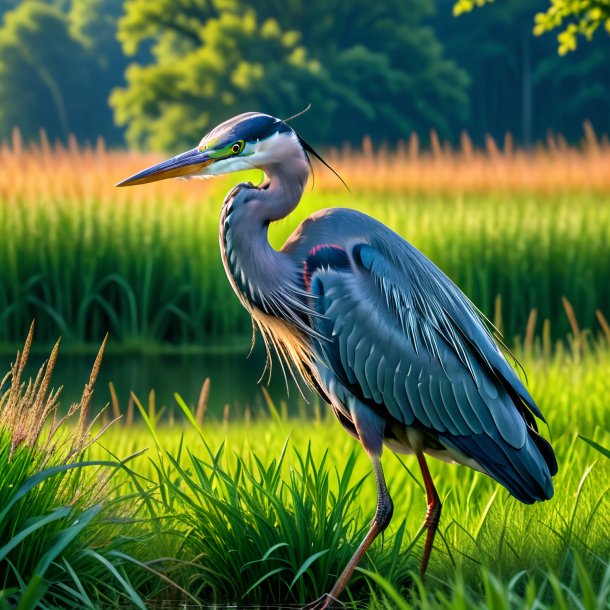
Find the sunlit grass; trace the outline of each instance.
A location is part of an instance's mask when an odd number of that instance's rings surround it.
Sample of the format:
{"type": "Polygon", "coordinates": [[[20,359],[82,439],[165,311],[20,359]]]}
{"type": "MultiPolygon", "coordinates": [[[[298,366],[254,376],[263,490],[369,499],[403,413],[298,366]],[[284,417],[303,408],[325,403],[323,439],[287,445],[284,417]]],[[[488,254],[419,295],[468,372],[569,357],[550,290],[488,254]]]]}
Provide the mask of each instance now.
{"type": "MultiPolygon", "coordinates": [[[[114,605],[126,600],[133,602],[141,609],[145,608],[128,577],[123,577],[117,570],[119,564],[111,554],[124,548],[118,518],[127,515],[125,508],[128,501],[132,515],[141,499],[112,493],[113,477],[125,464],[107,455],[101,459],[87,459],[85,455],[88,448],[104,430],[94,432],[95,418],[90,421],[88,415],[92,387],[99,370],[103,347],[94,363],[89,384],[85,386],[81,399],[62,416],[58,411],[58,392],[51,389],[51,378],[57,354],[57,345],[35,379],[26,379],[24,371],[32,343],[32,327],[22,352],[18,353],[11,371],[0,386],[0,609],[32,610],[39,607],[68,607],[94,609],[100,603],[114,605]]],[[[135,574],[135,586],[145,586],[148,573],[135,574]]],[[[137,525],[133,526],[132,535],[138,536],[137,525]]]]}
{"type": "MultiPolygon", "coordinates": [[[[269,415],[255,419],[214,421],[203,417],[204,406],[192,407],[175,398],[185,417],[171,421],[137,399],[138,414],[130,426],[117,421],[88,449],[95,431],[83,417],[73,426],[38,426],[31,413],[55,413],[55,401],[47,410],[50,382],[43,371],[32,386],[20,383],[21,360],[17,360],[11,391],[2,398],[0,470],[3,509],[0,514],[0,608],[30,608],[39,601],[68,608],[113,608],[126,599],[130,604],[228,603],[253,606],[301,604],[329,590],[366,528],[375,508],[376,494],[368,457],[328,411],[320,408],[313,419],[288,419],[269,397],[269,415]],[[19,405],[8,418],[6,405],[19,405]],[[37,434],[14,435],[19,431],[39,430],[37,434]]],[[[553,500],[529,506],[521,505],[492,480],[469,469],[430,460],[432,473],[444,506],[439,535],[425,584],[415,576],[422,544],[419,534],[426,507],[420,476],[412,459],[386,452],[382,461],[395,506],[394,520],[383,538],[372,546],[344,597],[356,608],[480,608],[604,608],[609,590],[610,469],[602,448],[610,447],[608,389],[610,353],[607,343],[584,340],[548,355],[535,342],[522,354],[533,394],[547,418],[559,465],[553,500]],[[582,437],[597,443],[600,452],[582,437]]],[[[81,413],[90,396],[91,385],[73,414],[81,413]]]]}
{"type": "MultiPolygon", "coordinates": [[[[189,584],[189,590],[207,601],[300,603],[329,589],[357,543],[374,511],[376,498],[370,463],[356,441],[346,434],[332,415],[323,411],[316,420],[272,418],[248,422],[205,422],[200,429],[188,423],[133,428],[127,436],[119,426],[109,431],[103,442],[115,451],[128,453],[145,445],[150,447],[148,458],[133,468],[159,486],[155,513],[170,514],[163,527],[176,533],[174,554],[189,563],[168,567],[176,580],[189,584]],[[306,575],[300,572],[309,558],[306,575]]],[[[553,501],[523,506],[492,480],[467,468],[431,461],[431,469],[444,506],[440,532],[424,589],[412,582],[423,542],[417,537],[427,507],[417,467],[411,457],[399,458],[386,451],[383,463],[396,510],[384,542],[377,541],[362,566],[382,576],[419,608],[485,607],[485,599],[499,599],[504,607],[525,607],[524,599],[538,600],[542,608],[554,606],[556,601],[586,594],[581,588],[590,586],[596,600],[609,592],[610,471],[607,460],[578,436],[593,438],[603,446],[610,446],[610,411],[606,398],[610,357],[606,347],[600,345],[583,354],[557,353],[552,361],[531,355],[524,358],[532,390],[548,420],[559,464],[553,501]]],[[[370,599],[371,578],[360,571],[349,588],[353,599],[370,599]]],[[[381,601],[375,607],[396,607],[381,601]]]]}

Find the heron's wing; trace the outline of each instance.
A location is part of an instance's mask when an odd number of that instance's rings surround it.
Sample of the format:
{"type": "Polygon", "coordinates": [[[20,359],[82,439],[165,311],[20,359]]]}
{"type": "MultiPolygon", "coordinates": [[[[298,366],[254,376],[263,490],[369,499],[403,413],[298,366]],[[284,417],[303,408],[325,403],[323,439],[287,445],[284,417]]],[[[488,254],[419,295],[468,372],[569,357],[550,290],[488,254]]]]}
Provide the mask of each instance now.
{"type": "Polygon", "coordinates": [[[518,450],[533,444],[538,447],[538,435],[531,436],[527,423],[535,421],[532,414],[542,417],[533,400],[490,336],[470,302],[440,270],[408,243],[391,233],[396,239],[382,240],[373,238],[367,243],[358,243],[346,248],[344,256],[319,249],[312,253],[306,264],[311,292],[315,295],[315,305],[322,317],[315,322],[319,331],[331,339],[321,344],[321,350],[328,366],[348,389],[373,409],[383,414],[387,413],[407,426],[414,425],[425,429],[444,441],[448,439],[461,451],[480,462],[481,456],[473,441],[497,445],[497,450],[518,450]]]}

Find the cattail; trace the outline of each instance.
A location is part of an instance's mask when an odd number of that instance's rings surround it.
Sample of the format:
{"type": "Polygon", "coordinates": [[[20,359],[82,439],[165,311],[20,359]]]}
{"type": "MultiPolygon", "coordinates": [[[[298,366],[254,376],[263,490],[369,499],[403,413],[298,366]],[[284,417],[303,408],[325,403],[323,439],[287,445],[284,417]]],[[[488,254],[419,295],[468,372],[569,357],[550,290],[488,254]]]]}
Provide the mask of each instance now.
{"type": "Polygon", "coordinates": [[[200,427],[203,423],[204,417],[207,410],[209,399],[210,391],[210,387],[211,383],[210,378],[206,378],[202,386],[200,393],[196,411],[196,421],[200,427]]]}
{"type": "Polygon", "coordinates": [[[581,332],[573,308],[571,304],[564,295],[562,298],[562,303],[572,331],[575,342],[580,343],[581,337],[581,332]]]}
{"type": "Polygon", "coordinates": [[[149,393],[148,410],[148,415],[150,420],[154,425],[156,422],[156,403],[155,390],[151,389],[149,393]]]}
{"type": "Polygon", "coordinates": [[[72,449],[74,451],[78,451],[78,447],[84,443],[87,435],[87,422],[89,410],[95,382],[98,376],[108,336],[107,334],[103,340],[100,348],[94,362],[88,383],[85,385],[79,405],[80,412],[79,416],[78,431],[74,438],[72,449]]]}
{"type": "Polygon", "coordinates": [[[113,413],[114,419],[118,419],[121,415],[119,403],[116,391],[113,383],[109,381],[109,389],[111,397],[111,405],[113,413]]]}
{"type": "Polygon", "coordinates": [[[610,326],[607,320],[601,311],[598,308],[596,311],[596,316],[606,338],[606,339],[610,345],[610,326]]]}
{"type": "Polygon", "coordinates": [[[56,402],[48,398],[47,393],[48,392],[59,349],[59,341],[57,341],[52,351],[48,361],[42,367],[40,372],[44,371],[44,375],[41,380],[32,405],[30,408],[31,414],[31,423],[30,432],[28,440],[29,445],[35,443],[41,432],[44,424],[51,410],[56,407],[56,402]]]}
{"type": "Polygon", "coordinates": [[[599,147],[596,135],[592,125],[588,119],[583,122],[584,140],[584,148],[588,154],[595,154],[599,152],[599,147]]]}
{"type": "Polygon", "coordinates": [[[433,128],[430,132],[430,146],[433,159],[440,160],[442,156],[442,150],[438,135],[436,131],[433,128]]]}
{"type": "Polygon", "coordinates": [[[535,330],[537,315],[537,309],[533,308],[530,312],[527,323],[524,341],[524,349],[529,352],[531,352],[533,347],[533,342],[535,330]]]}
{"type": "Polygon", "coordinates": [[[494,310],[494,320],[493,324],[500,336],[502,336],[503,331],[502,320],[502,298],[500,294],[498,294],[495,299],[494,310]]]}
{"type": "Polygon", "coordinates": [[[71,457],[85,448],[88,442],[94,442],[90,438],[90,429],[86,429],[87,414],[94,384],[98,375],[105,343],[104,341],[94,363],[89,381],[86,385],[80,402],[72,404],[63,416],[57,417],[58,399],[62,389],[53,390],[51,386],[52,376],[58,356],[59,341],[55,344],[48,359],[40,368],[34,378],[30,378],[27,383],[22,380],[32,345],[34,327],[32,323],[22,351],[18,352],[10,373],[2,381],[0,388],[10,381],[10,385],[0,399],[0,425],[10,436],[9,460],[23,443],[31,447],[36,446],[41,455],[41,462],[43,469],[53,455],[57,457],[58,452],[63,451],[63,463],[69,461],[71,457]],[[72,444],[67,444],[59,434],[63,424],[80,410],[77,433],[73,437],[72,444]],[[43,429],[46,433],[43,439],[43,429]]]}
{"type": "Polygon", "coordinates": [[[244,413],[244,420],[246,428],[250,428],[251,418],[251,411],[249,403],[246,403],[244,413]]]}
{"type": "Polygon", "coordinates": [[[542,340],[543,348],[543,352],[544,356],[549,357],[552,353],[552,346],[550,326],[550,320],[546,319],[543,322],[542,340]]]}
{"type": "Polygon", "coordinates": [[[474,149],[472,141],[466,131],[462,131],[460,135],[460,146],[461,152],[465,160],[470,161],[474,158],[474,149]]]}
{"type": "Polygon", "coordinates": [[[127,407],[126,426],[131,429],[133,423],[134,417],[134,400],[132,395],[130,394],[127,407]]]}

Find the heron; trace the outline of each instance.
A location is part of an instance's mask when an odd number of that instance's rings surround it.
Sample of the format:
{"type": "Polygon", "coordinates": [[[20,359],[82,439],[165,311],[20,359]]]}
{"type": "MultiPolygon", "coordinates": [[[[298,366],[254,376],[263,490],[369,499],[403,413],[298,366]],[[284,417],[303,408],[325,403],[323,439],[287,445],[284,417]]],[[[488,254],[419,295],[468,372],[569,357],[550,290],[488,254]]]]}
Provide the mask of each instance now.
{"type": "Polygon", "coordinates": [[[427,568],[441,514],[441,502],[428,467],[425,455],[469,467],[498,481],[519,501],[527,504],[552,498],[557,464],[551,444],[539,434],[536,420],[546,421],[483,316],[457,286],[427,257],[381,222],[355,209],[333,208],[318,211],[302,222],[278,251],[268,241],[268,225],[286,217],[297,208],[310,177],[312,158],[326,161],[284,120],[258,112],[248,112],[231,118],[211,130],[196,147],[127,178],[116,186],[138,185],[173,177],[204,177],[251,169],[261,169],[265,177],[260,184],[240,183],[226,195],[220,213],[219,240],[222,261],[231,286],[262,335],[268,352],[275,349],[281,362],[316,389],[331,408],[343,427],[360,442],[372,463],[377,489],[377,505],[370,528],[331,590],[310,606],[322,609],[337,601],[369,546],[388,527],[394,510],[381,465],[382,446],[403,454],[415,454],[423,479],[428,506],[423,525],[426,531],[420,567],[422,576],[427,568]]]}

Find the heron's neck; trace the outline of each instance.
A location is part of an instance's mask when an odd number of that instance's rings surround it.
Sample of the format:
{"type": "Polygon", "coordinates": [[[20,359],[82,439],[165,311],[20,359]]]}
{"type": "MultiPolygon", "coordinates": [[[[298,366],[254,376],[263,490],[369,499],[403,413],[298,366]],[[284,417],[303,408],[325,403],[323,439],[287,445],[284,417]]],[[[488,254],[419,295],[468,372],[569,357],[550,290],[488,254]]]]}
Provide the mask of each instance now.
{"type": "Polygon", "coordinates": [[[268,240],[268,227],[271,222],[284,218],[297,207],[303,193],[309,174],[307,162],[303,155],[303,161],[272,164],[263,168],[268,179],[259,187],[237,187],[228,195],[222,210],[220,228],[220,242],[225,268],[234,289],[244,304],[254,305],[270,313],[265,305],[266,299],[271,303],[279,296],[295,295],[299,288],[301,266],[288,255],[273,249],[268,240]]]}
{"type": "Polygon", "coordinates": [[[284,218],[296,208],[303,194],[309,175],[309,168],[303,154],[303,158],[294,163],[287,159],[285,163],[276,163],[263,168],[267,178],[256,193],[257,205],[257,216],[266,226],[271,222],[284,218]]]}

